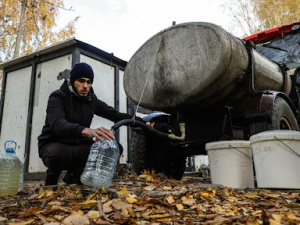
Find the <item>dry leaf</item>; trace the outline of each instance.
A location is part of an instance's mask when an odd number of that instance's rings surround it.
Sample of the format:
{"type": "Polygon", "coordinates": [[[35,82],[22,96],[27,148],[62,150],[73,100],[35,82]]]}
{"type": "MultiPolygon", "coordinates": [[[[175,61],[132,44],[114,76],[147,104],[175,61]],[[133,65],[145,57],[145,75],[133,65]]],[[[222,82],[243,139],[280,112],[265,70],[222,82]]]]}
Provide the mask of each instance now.
{"type": "Polygon", "coordinates": [[[251,213],[254,217],[258,217],[259,216],[260,217],[262,213],[262,210],[256,210],[258,211],[254,211],[251,213]]]}
{"type": "Polygon", "coordinates": [[[147,191],[152,191],[157,187],[153,185],[150,185],[143,188],[147,191]]]}
{"type": "Polygon", "coordinates": [[[271,198],[278,198],[281,196],[278,194],[270,194],[266,193],[263,195],[271,198]]]}
{"type": "Polygon", "coordinates": [[[3,217],[0,216],[0,225],[1,223],[5,224],[8,220],[7,218],[3,217]]]}
{"type": "Polygon", "coordinates": [[[209,196],[210,195],[206,192],[200,192],[202,198],[203,198],[207,201],[209,202],[210,201],[209,196]]]}
{"type": "Polygon", "coordinates": [[[148,208],[144,206],[143,207],[139,207],[134,209],[134,212],[142,212],[146,210],[148,208]]]}
{"type": "Polygon", "coordinates": [[[131,208],[132,206],[132,205],[120,199],[114,199],[111,204],[111,206],[117,210],[121,210],[123,208],[131,208]]]}
{"type": "Polygon", "coordinates": [[[168,203],[171,204],[175,202],[175,201],[172,195],[170,195],[165,198],[168,203]]]}
{"type": "Polygon", "coordinates": [[[227,217],[234,216],[236,214],[232,211],[228,212],[224,215],[227,217]]]}
{"type": "Polygon", "coordinates": [[[149,175],[140,175],[139,178],[144,178],[147,183],[153,183],[154,181],[153,177],[149,175]]]}
{"type": "Polygon", "coordinates": [[[300,218],[295,216],[293,213],[289,213],[287,216],[288,218],[298,221],[300,221],[300,218]]]}
{"type": "Polygon", "coordinates": [[[47,204],[49,205],[58,205],[59,206],[63,204],[61,201],[52,201],[47,204]]]}
{"type": "Polygon", "coordinates": [[[96,211],[92,210],[88,212],[87,215],[89,219],[97,219],[101,216],[100,215],[99,211],[96,211]]]}
{"type": "Polygon", "coordinates": [[[82,197],[81,189],[77,189],[74,196],[76,199],[81,199],[82,197]]]}
{"type": "Polygon", "coordinates": [[[196,202],[196,200],[194,199],[184,199],[183,201],[182,199],[182,204],[191,206],[195,204],[196,202]]]}
{"type": "Polygon", "coordinates": [[[176,208],[181,211],[182,210],[184,209],[184,206],[181,204],[176,204],[176,208]]]}
{"type": "Polygon", "coordinates": [[[168,191],[166,190],[172,190],[172,187],[166,186],[164,186],[163,189],[164,190],[168,191]]]}
{"type": "Polygon", "coordinates": [[[129,195],[131,193],[129,192],[128,192],[126,188],[122,188],[118,193],[118,196],[121,197],[125,197],[129,195]]]}
{"type": "Polygon", "coordinates": [[[83,216],[84,214],[85,213],[81,210],[76,211],[78,212],[72,212],[71,215],[78,215],[83,216]]]}
{"type": "Polygon", "coordinates": [[[229,196],[228,199],[228,201],[233,202],[235,202],[239,199],[237,197],[233,196],[229,196]]]}
{"type": "Polygon", "coordinates": [[[88,201],[87,201],[79,203],[79,205],[80,205],[86,208],[91,208],[98,205],[97,204],[98,201],[94,200],[90,200],[88,201]]]}
{"type": "Polygon", "coordinates": [[[40,211],[41,211],[42,208],[40,207],[34,207],[30,208],[26,210],[24,211],[26,212],[20,213],[21,214],[17,217],[19,218],[23,218],[31,216],[35,214],[40,211]]]}
{"type": "Polygon", "coordinates": [[[130,217],[130,216],[126,208],[122,208],[121,212],[121,216],[126,218],[130,217]]]}
{"type": "Polygon", "coordinates": [[[72,215],[70,216],[69,216],[63,220],[62,224],[65,225],[90,225],[90,223],[89,219],[86,215],[82,216],[78,215],[72,215]]]}
{"type": "Polygon", "coordinates": [[[66,217],[61,215],[60,215],[56,215],[52,218],[57,221],[61,221],[66,217]]]}
{"type": "Polygon", "coordinates": [[[260,198],[260,196],[253,194],[247,194],[245,195],[244,196],[244,197],[252,199],[260,198]]]}
{"type": "Polygon", "coordinates": [[[28,198],[29,200],[33,199],[38,198],[39,195],[38,194],[34,194],[29,197],[28,198]]]}
{"type": "Polygon", "coordinates": [[[15,223],[13,222],[9,222],[8,225],[28,225],[33,223],[36,219],[32,219],[22,222],[15,223]]]}
{"type": "Polygon", "coordinates": [[[281,225],[281,222],[275,221],[277,220],[269,219],[269,221],[270,225],[281,225]]]}
{"type": "Polygon", "coordinates": [[[109,213],[113,211],[112,207],[111,206],[112,201],[110,201],[108,202],[102,205],[104,206],[102,208],[104,213],[109,213]]]}
{"type": "Polygon", "coordinates": [[[150,215],[146,218],[148,219],[152,219],[165,218],[173,216],[170,214],[153,214],[155,215],[150,215]]]}
{"type": "Polygon", "coordinates": [[[225,223],[229,221],[228,218],[225,218],[221,216],[218,216],[214,218],[216,219],[212,220],[216,223],[225,223]]]}
{"type": "Polygon", "coordinates": [[[127,202],[132,204],[133,203],[139,200],[136,199],[134,198],[125,198],[127,202]]]}

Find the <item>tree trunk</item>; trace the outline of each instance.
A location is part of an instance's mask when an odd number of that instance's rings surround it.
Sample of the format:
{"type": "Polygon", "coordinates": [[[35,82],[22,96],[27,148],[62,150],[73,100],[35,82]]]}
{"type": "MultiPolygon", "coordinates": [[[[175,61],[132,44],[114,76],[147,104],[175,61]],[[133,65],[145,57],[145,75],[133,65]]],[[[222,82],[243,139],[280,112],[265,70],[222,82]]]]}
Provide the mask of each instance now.
{"type": "Polygon", "coordinates": [[[18,57],[20,53],[21,42],[23,33],[23,29],[25,25],[25,14],[26,10],[27,0],[22,0],[21,3],[21,13],[18,27],[17,32],[16,43],[15,45],[14,58],[18,57]]]}

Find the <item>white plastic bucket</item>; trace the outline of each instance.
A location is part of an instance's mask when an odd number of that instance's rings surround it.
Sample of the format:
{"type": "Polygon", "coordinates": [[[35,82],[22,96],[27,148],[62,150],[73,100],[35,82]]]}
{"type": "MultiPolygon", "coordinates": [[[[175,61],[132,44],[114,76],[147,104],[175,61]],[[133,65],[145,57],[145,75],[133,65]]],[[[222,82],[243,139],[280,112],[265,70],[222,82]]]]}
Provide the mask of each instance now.
{"type": "Polygon", "coordinates": [[[289,131],[280,130],[276,131],[268,131],[257,134],[250,137],[250,141],[252,149],[254,161],[254,165],[256,174],[257,186],[259,188],[275,188],[300,189],[300,132],[294,131],[289,131]]]}
{"type": "Polygon", "coordinates": [[[223,141],[207,143],[206,146],[206,152],[207,150],[210,165],[211,179],[212,184],[220,184],[224,186],[236,188],[254,188],[254,184],[253,167],[251,150],[249,141],[233,140],[235,141],[223,141]]]}

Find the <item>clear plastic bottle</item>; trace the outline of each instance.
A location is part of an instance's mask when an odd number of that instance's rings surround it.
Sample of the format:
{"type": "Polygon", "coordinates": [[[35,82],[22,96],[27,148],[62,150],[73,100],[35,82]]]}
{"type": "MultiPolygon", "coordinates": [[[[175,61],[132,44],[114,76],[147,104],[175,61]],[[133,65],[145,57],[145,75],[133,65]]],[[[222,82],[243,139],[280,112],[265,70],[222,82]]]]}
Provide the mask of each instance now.
{"type": "Polygon", "coordinates": [[[120,153],[118,145],[116,141],[111,139],[110,141],[105,139],[102,142],[98,140],[92,145],[90,153],[84,170],[81,176],[81,182],[86,185],[99,189],[103,188],[108,189],[110,186],[113,178],[117,163],[120,157],[120,153]]]}
{"type": "Polygon", "coordinates": [[[15,153],[16,143],[17,142],[11,141],[6,141],[5,144],[5,150],[6,152],[0,155],[0,196],[5,196],[9,195],[12,196],[17,194],[18,193],[20,178],[20,174],[22,166],[22,163],[15,153]],[[14,143],[14,147],[8,147],[9,142],[10,143],[14,143]]]}

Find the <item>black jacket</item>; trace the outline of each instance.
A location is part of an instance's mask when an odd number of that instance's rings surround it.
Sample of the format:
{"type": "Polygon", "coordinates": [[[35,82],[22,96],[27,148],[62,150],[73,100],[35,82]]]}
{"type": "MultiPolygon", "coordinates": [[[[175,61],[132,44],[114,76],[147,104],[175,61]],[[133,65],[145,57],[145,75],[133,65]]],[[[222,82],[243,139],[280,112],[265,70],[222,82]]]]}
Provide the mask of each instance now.
{"type": "Polygon", "coordinates": [[[81,132],[85,128],[90,127],[94,114],[110,120],[114,122],[117,122],[123,119],[130,119],[132,116],[128,114],[119,112],[112,107],[107,105],[106,103],[98,99],[91,88],[87,97],[80,97],[71,92],[68,86],[68,82],[65,81],[59,90],[53,92],[49,97],[46,113],[47,113],[45,123],[41,134],[38,138],[39,153],[41,154],[41,148],[48,143],[56,142],[65,143],[76,144],[88,142],[92,142],[92,140],[82,136],[81,132]]]}

